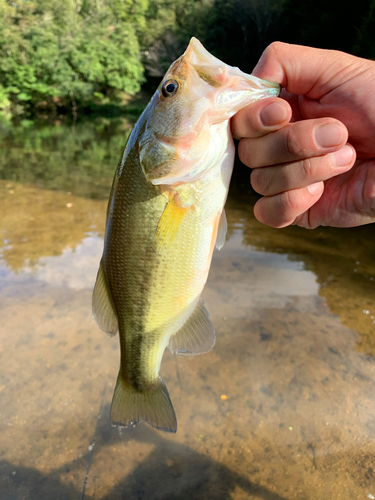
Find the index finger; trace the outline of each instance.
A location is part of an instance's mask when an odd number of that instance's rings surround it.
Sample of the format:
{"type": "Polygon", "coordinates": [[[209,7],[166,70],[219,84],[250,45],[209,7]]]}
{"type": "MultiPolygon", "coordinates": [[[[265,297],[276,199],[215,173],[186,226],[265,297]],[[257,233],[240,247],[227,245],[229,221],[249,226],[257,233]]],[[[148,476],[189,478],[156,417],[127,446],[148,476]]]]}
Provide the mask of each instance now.
{"type": "Polygon", "coordinates": [[[285,100],[275,97],[257,101],[244,108],[234,115],[231,121],[231,128],[233,137],[237,139],[245,138],[257,138],[279,129],[286,125],[290,120],[292,111],[289,104],[285,100]]]}

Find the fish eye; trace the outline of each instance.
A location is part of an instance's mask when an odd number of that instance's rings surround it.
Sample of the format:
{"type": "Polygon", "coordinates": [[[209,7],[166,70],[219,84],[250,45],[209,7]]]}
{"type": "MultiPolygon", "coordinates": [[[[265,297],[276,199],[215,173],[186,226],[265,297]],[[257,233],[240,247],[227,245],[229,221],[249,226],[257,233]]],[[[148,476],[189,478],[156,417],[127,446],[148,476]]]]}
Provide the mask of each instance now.
{"type": "Polygon", "coordinates": [[[172,79],[169,79],[162,84],[161,90],[164,97],[170,97],[176,94],[177,90],[178,90],[179,86],[178,82],[172,79]]]}

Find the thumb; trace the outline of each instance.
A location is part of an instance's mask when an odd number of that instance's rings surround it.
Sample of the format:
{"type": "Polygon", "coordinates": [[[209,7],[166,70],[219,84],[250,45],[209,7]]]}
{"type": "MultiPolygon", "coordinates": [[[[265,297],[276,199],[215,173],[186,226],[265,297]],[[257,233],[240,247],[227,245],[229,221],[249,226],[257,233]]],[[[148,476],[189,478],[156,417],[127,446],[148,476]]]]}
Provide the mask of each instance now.
{"type": "Polygon", "coordinates": [[[263,53],[253,72],[255,76],[278,83],[292,94],[305,95],[311,99],[319,99],[335,88],[349,80],[364,60],[339,51],[319,49],[280,42],[273,42],[263,53]]]}

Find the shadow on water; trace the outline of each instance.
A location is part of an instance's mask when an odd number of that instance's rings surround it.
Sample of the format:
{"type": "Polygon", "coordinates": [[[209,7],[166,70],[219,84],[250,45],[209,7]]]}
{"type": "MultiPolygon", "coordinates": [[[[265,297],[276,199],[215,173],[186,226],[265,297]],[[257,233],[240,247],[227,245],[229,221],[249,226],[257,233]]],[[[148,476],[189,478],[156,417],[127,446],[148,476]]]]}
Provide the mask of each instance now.
{"type": "Polygon", "coordinates": [[[143,499],[168,500],[176,499],[183,500],[205,500],[211,498],[223,500],[228,500],[232,498],[231,492],[237,487],[249,494],[265,500],[286,500],[286,498],[272,492],[265,487],[256,485],[242,476],[230,470],[226,467],[214,461],[207,456],[200,454],[185,446],[161,441],[157,451],[153,452],[142,465],[137,467],[134,472],[105,496],[105,500],[120,500],[130,499],[139,500],[143,499]],[[165,456],[169,457],[165,461],[165,456]]]}
{"type": "MultiPolygon", "coordinates": [[[[64,484],[60,479],[60,470],[54,471],[48,474],[44,474],[37,470],[31,468],[19,466],[15,466],[6,461],[0,461],[0,473],[3,477],[0,495],[1,500],[19,500],[23,499],[32,500],[48,500],[52,499],[57,500],[64,500],[79,499],[80,495],[74,486],[64,484]]],[[[89,495],[84,499],[89,500],[89,495]]]]}
{"type": "Polygon", "coordinates": [[[147,499],[152,498],[156,500],[178,499],[183,500],[203,500],[209,498],[214,498],[222,500],[228,500],[232,498],[230,494],[237,486],[249,494],[255,495],[265,500],[281,500],[285,498],[273,492],[264,487],[256,485],[244,477],[232,471],[225,466],[202,454],[188,447],[163,438],[160,434],[157,434],[150,429],[143,426],[131,433],[131,439],[135,439],[140,442],[151,442],[155,444],[155,449],[142,464],[137,467],[133,472],[120,483],[114,487],[110,493],[103,498],[107,500],[138,499],[147,499]]]}
{"type": "MultiPolygon", "coordinates": [[[[247,494],[255,495],[265,500],[286,500],[286,499],[262,486],[257,485],[209,457],[195,451],[190,447],[173,442],[173,439],[165,439],[162,435],[143,425],[134,430],[123,430],[124,439],[134,439],[139,442],[153,443],[155,447],[149,456],[130,474],[121,482],[113,488],[111,492],[104,496],[105,500],[120,500],[130,499],[139,500],[143,499],[166,500],[178,499],[183,500],[205,500],[209,498],[224,500],[229,500],[233,497],[229,494],[237,487],[243,489],[247,494]]],[[[98,428],[98,435],[108,439],[108,432],[107,419],[103,419],[104,421],[98,428]]],[[[112,439],[119,439],[115,435],[112,439]]]]}
{"type": "MultiPolygon", "coordinates": [[[[231,494],[237,487],[247,494],[263,500],[287,500],[287,499],[263,486],[255,484],[243,476],[205,455],[195,451],[189,447],[165,438],[162,434],[142,424],[135,429],[124,429],[120,431],[109,426],[109,413],[110,405],[107,405],[103,413],[103,418],[99,419],[93,439],[94,446],[84,456],[46,474],[31,468],[13,465],[6,461],[0,461],[0,473],[2,477],[1,500],[72,500],[89,500],[93,498],[105,500],[141,500],[145,499],[162,500],[205,500],[209,499],[228,500],[232,498],[231,494]],[[90,484],[93,474],[97,475],[98,471],[92,472],[96,456],[103,448],[119,443],[125,446],[144,443],[153,445],[153,451],[130,473],[107,493],[99,497],[90,495],[90,484]],[[81,477],[82,489],[78,490],[75,486],[67,483],[60,477],[81,468],[84,461],[88,466],[85,478],[81,477]]],[[[107,460],[113,460],[113,468],[121,469],[124,465],[119,452],[115,457],[107,457],[107,460]]]]}

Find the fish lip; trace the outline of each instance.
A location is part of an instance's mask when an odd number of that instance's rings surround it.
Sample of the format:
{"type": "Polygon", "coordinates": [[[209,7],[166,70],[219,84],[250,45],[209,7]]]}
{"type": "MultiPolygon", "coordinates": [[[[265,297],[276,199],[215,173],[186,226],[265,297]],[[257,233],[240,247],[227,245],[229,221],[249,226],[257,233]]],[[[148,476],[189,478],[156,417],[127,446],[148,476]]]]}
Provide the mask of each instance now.
{"type": "Polygon", "coordinates": [[[244,80],[257,86],[259,89],[264,90],[264,88],[275,89],[279,90],[281,86],[277,83],[266,80],[261,79],[252,74],[248,74],[244,72],[237,67],[228,67],[228,75],[231,76],[239,77],[244,80]]]}
{"type": "Polygon", "coordinates": [[[259,90],[263,92],[267,89],[271,90],[270,95],[279,95],[281,89],[280,84],[261,79],[253,75],[245,73],[237,67],[232,67],[211,54],[196,37],[192,37],[185,54],[192,53],[191,59],[190,61],[192,65],[208,65],[213,66],[222,67],[225,71],[227,77],[239,77],[241,80],[251,84],[252,91],[256,91],[259,90]]]}

